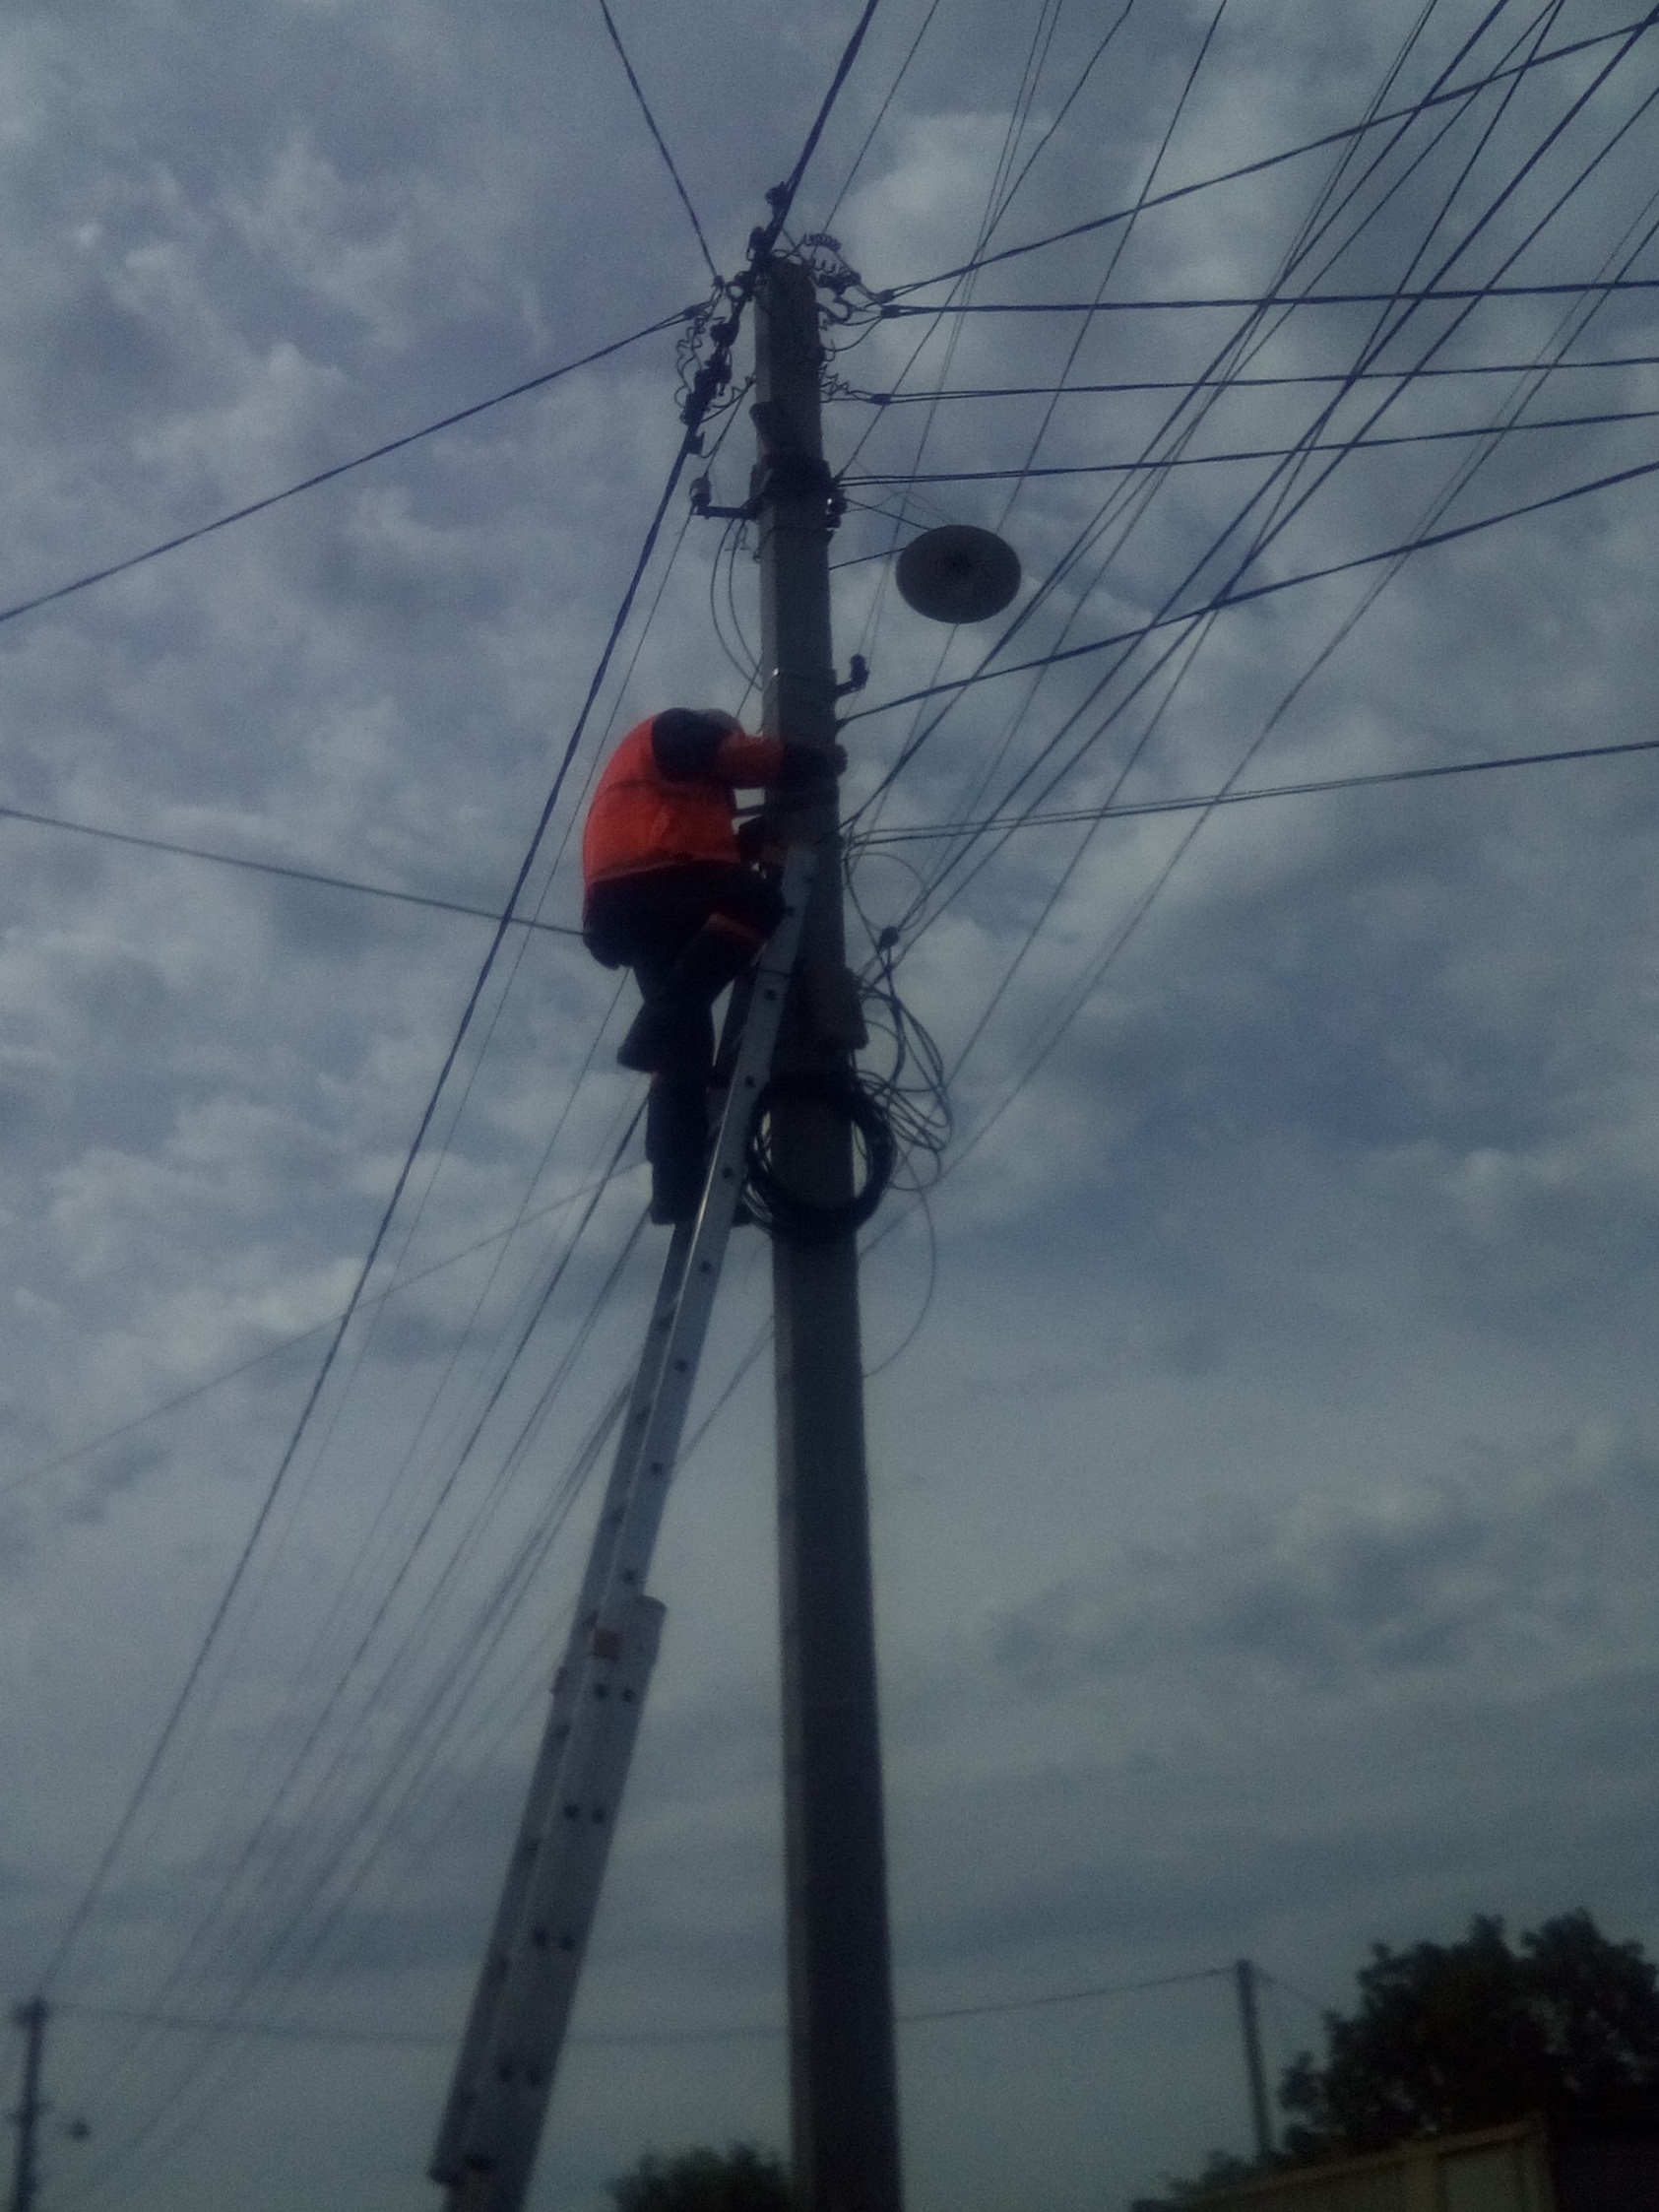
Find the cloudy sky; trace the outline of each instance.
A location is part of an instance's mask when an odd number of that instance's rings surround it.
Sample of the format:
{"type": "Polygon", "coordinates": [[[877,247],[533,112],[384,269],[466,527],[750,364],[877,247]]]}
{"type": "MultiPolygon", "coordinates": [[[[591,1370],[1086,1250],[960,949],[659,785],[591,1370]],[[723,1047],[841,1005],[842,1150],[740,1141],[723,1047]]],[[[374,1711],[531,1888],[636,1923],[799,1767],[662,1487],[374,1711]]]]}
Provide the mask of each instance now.
{"type": "MultiPolygon", "coordinates": [[[[1659,1219],[1659,766],[1651,753],[950,839],[947,825],[1653,738],[1652,477],[1536,504],[1656,462],[1659,326],[1650,280],[1659,38],[1610,0],[1393,0],[1338,11],[1309,0],[883,0],[796,207],[873,291],[921,287],[838,329],[828,442],[852,502],[836,546],[838,649],[873,671],[847,731],[862,914],[900,931],[899,986],[950,1068],[956,1134],[928,1205],[890,1201],[864,1280],[898,2005],[915,2016],[1262,1963],[1276,2064],[1347,1997],[1363,1947],[1590,1906],[1610,1931],[1658,1943],[1650,1727],[1659,1675],[1659,1374],[1651,1349],[1659,1219]],[[951,518],[1000,527],[1027,571],[1011,618],[951,638],[897,601],[887,555],[918,527],[951,518]],[[920,280],[1192,183],[1205,187],[959,282],[920,280]],[[929,684],[1137,632],[1120,645],[890,709],[929,684]],[[1297,580],[1530,505],[1434,550],[1297,580]],[[1232,181],[1206,181],[1382,115],[1372,129],[1232,181]]],[[[755,566],[677,495],[529,885],[528,912],[492,977],[354,1324],[148,1789],[133,1797],[266,1499],[489,944],[488,922],[0,817],[0,1991],[52,1991],[43,2207],[379,2211],[435,2201],[422,2170],[586,1536],[585,1442],[628,1365],[661,1251],[634,1153],[601,1186],[638,1094],[610,1058],[629,1005],[569,937],[579,893],[564,842],[607,739],[666,703],[751,705],[755,566]]],[[[495,395],[707,297],[709,271],[595,5],[57,0],[0,25],[2,610],[495,395]]],[[[678,441],[674,330],[101,584],[0,622],[0,806],[497,911],[566,747],[678,441]]],[[[645,2148],[785,2135],[767,1269],[757,1236],[734,1252],[656,1577],[670,1624],[535,2201],[584,2212],[645,2148]]],[[[900,2028],[909,2186],[916,2212],[1105,2212],[1248,2131],[1231,1989],[1216,1980],[900,2028]]],[[[727,0],[688,13],[616,0],[616,23],[725,275],[798,150],[858,11],[727,0]]],[[[743,496],[751,431],[738,407],[709,467],[717,503],[743,496]]]]}

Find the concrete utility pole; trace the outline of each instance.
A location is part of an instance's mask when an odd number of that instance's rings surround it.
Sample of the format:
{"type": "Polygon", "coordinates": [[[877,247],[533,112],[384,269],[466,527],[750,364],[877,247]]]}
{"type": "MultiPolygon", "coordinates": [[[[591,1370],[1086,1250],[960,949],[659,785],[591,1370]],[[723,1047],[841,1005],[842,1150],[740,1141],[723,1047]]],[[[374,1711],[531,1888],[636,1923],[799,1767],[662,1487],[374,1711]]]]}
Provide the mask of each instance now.
{"type": "Polygon", "coordinates": [[[45,2108],[39,2093],[48,2006],[43,1998],[37,1997],[14,2008],[13,2023],[25,2032],[27,2038],[22,2100],[14,2118],[18,2129],[10,2212],[32,2212],[35,2199],[37,2180],[35,2158],[37,2127],[45,2108]]]}
{"type": "MultiPolygon", "coordinates": [[[[802,2212],[901,2212],[901,2179],[868,1520],[856,1234],[849,1232],[824,1243],[774,1242],[788,1953],[794,2164],[802,2212]]],[[[834,522],[831,480],[822,455],[817,290],[806,266],[777,259],[762,272],[756,295],[756,402],[765,731],[827,751],[836,742],[836,677],[830,633],[828,549],[834,522]]],[[[779,1075],[845,1073],[861,1027],[846,967],[835,786],[829,781],[804,798],[783,795],[773,810],[781,830],[830,841],[816,879],[775,1068],[779,1075]]],[[[783,1097],[772,1110],[772,1157],[782,1182],[811,1203],[835,1206],[853,1194],[853,1134],[844,1114],[816,1099],[783,1097]]]]}
{"type": "Polygon", "coordinates": [[[1235,1975],[1257,2162],[1264,2164],[1272,2158],[1274,2151],[1262,2050],[1256,1991],[1256,1969],[1248,1959],[1236,1961],[1235,1975]]]}

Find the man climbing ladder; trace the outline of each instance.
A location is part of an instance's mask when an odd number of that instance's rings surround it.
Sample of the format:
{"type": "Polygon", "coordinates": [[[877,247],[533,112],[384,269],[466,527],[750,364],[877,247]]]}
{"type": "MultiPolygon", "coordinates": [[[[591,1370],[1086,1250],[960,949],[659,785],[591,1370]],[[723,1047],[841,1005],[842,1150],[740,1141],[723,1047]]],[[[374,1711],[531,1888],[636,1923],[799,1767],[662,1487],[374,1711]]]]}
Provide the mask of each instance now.
{"type": "Polygon", "coordinates": [[[816,784],[845,767],[845,754],[748,735],[730,713],[673,708],[644,721],[625,736],[603,772],[590,809],[583,841],[585,943],[604,966],[633,968],[645,1002],[617,1053],[622,1066],[651,1076],[645,1146],[653,1170],[652,1220],[677,1224],[693,1216],[701,1195],[708,1136],[708,1095],[715,1065],[713,1003],[745,970],[777,926],[783,910],[775,870],[759,864],[758,824],[736,825],[738,789],[816,784]]]}

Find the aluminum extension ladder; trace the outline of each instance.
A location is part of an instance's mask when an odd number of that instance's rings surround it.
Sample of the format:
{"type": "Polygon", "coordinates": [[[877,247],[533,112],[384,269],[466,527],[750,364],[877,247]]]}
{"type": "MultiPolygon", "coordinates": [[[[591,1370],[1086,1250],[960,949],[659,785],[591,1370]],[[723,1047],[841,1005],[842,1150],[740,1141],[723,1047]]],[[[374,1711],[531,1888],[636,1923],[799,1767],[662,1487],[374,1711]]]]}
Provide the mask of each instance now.
{"type": "Polygon", "coordinates": [[[564,1658],[553,1681],[551,1707],[428,2171],[448,2191],[449,2212],[520,2212],[531,2179],[666,1612],[644,1590],[739,1196],[753,1112],[771,1064],[818,856],[803,844],[791,849],[782,880],[786,914],[758,960],[698,1214],[673,1232],[623,1422],[564,1658]]]}

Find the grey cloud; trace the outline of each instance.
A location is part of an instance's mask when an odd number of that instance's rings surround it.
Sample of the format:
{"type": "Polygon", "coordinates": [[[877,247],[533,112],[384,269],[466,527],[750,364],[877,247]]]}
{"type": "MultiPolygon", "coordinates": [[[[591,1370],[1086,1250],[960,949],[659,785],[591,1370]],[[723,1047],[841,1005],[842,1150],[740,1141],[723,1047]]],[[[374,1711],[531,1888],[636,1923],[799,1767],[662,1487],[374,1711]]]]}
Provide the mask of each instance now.
{"type": "Polygon", "coordinates": [[[1171,1661],[1227,1672],[1241,1663],[1318,1695],[1355,1694],[1398,1676],[1500,1667],[1523,1673],[1552,1656],[1562,1636],[1608,1642],[1610,1658],[1639,1633],[1621,1586],[1604,1586],[1599,1563],[1612,1554],[1628,1564],[1659,1544],[1659,1460],[1636,1444],[1583,1455],[1564,1443],[1528,1465],[1498,1455],[1448,1479],[1399,1486],[1382,1499],[1313,1502],[1275,1516],[1223,1508],[1214,1529],[1179,1547],[1125,1549],[1112,1582],[1060,1585],[988,1625],[988,1649],[995,1666],[1029,1695],[1053,1695],[1087,1682],[1117,1686],[1171,1661]]]}
{"type": "MultiPolygon", "coordinates": [[[[928,1324],[871,1390],[897,1930],[905,2002],[1022,1992],[1230,1958],[1245,1947],[1334,1993],[1369,1936],[1589,1902],[1639,1930],[1650,1792],[1632,1747],[1652,1706],[1648,762],[1282,805],[1218,817],[1016,1108],[933,1200],[941,1268],[928,1324]]],[[[8,595],[34,590],[506,385],[691,298],[705,273],[595,13],[412,1],[167,14],[67,4],[19,31],[0,155],[14,218],[6,238],[0,458],[13,503],[8,595]]],[[[0,799],[489,902],[512,879],[676,437],[671,339],[502,411],[0,634],[0,799]]],[[[369,1235],[464,1002],[483,942],[471,928],[257,884],[188,865],[7,839],[0,876],[0,1065],[24,1103],[5,1131],[8,1476],[336,1309],[369,1235]]],[[[573,1216],[436,1278],[349,1344],[193,1727],[76,1965],[140,2003],[162,1982],[389,1585],[573,1216]]],[[[24,1989],[95,1861],[229,1573],[314,1373],[319,1341],[277,1355],[172,1416],[142,1447],[21,1496],[2,1636],[9,1906],[3,1955],[24,1989]]],[[[660,1562],[670,1632],[583,2004],[614,2028],[776,2016],[781,1993],[773,1595],[761,1375],[675,1495],[660,1562]]],[[[1647,733],[1653,702],[1648,494],[1640,488],[1409,567],[1281,724],[1252,770],[1264,780],[1647,733]]],[[[496,1581],[532,1538],[586,1423],[637,1345],[648,1259],[629,1273],[511,1479],[504,1456],[580,1328],[638,1209],[637,1177],[608,1201],[374,1641],[323,1748],[337,1776],[284,1805],[242,1966],[279,1914],[335,1897],[329,1854],[354,1832],[393,1744],[440,1709],[496,1581]]],[[[1226,2004],[984,2025],[905,2049],[919,2204],[1112,2203],[1244,2121],[1226,2004]]],[[[249,2002],[402,2024],[458,2020],[531,1746],[577,1523],[444,1740],[382,1855],[293,1990],[261,1984],[249,2002]]],[[[506,1222],[551,1142],[534,1203],[584,1184],[613,1148],[638,1090],[598,1046],[612,982],[553,942],[508,948],[393,1245],[409,1272],[506,1222]]],[[[616,15],[719,254],[738,258],[766,186],[785,172],[849,15],[736,4],[616,15]]],[[[196,2205],[262,2142],[273,2201],[406,2203],[442,2067],[251,2054],[171,2164],[133,2177],[132,2207],[196,2205]]],[[[873,283],[954,261],[970,245],[1035,25],[984,0],[942,7],[835,227],[873,283]]],[[[1350,119],[1379,81],[1407,12],[1242,8],[1233,0],[1163,180],[1175,182],[1350,119]]],[[[648,2139],[782,2127],[782,2052],[661,2049],[576,2067],[563,2088],[543,2195],[574,2206],[648,2139]]],[[[1142,177],[1212,9],[1136,11],[1021,191],[999,242],[1124,203],[1142,177]]],[[[1213,787],[1354,603],[1346,585],[1240,611],[1219,625],[1159,722],[1126,794],[1213,787]]],[[[1103,832],[955,1086],[964,1130],[1018,1077],[1175,843],[1169,824],[1103,832]]],[[[1021,833],[905,965],[906,995],[951,1048],[969,1035],[1070,851],[1069,833],[1021,833]]],[[[1123,293],[1244,289],[1271,266],[1316,187],[1301,163],[1139,224],[1116,280],[1123,293]]],[[[987,811],[1105,666],[1086,661],[1021,714],[1019,683],[985,685],[900,779],[887,818],[987,811]]],[[[1079,577],[1032,623],[1030,650],[1126,625],[1152,609],[1254,478],[1175,475],[1093,590],[1079,577]]],[[[708,631],[714,536],[694,525],[635,668],[627,639],[556,820],[555,845],[608,732],[670,696],[742,695],[708,631]]],[[[1272,559],[1334,558],[1412,523],[1453,463],[1401,450],[1334,481],[1272,559]]],[[[944,641],[895,607],[881,562],[838,571],[838,644],[869,652],[873,699],[931,680],[944,641]]],[[[924,8],[884,5],[814,170],[803,222],[826,217],[924,8]]],[[[1640,427],[1502,447],[1461,512],[1639,457],[1640,427]]],[[[917,374],[1041,382],[1075,333],[972,318],[917,374]]],[[[1073,374],[1180,376],[1213,327],[1198,317],[1102,317],[1073,374]]],[[[1167,402],[1156,394],[1067,401],[1043,458],[1094,462],[1133,452],[1167,402]]],[[[1016,464],[1042,413],[950,402],[924,461],[941,469],[1016,464]]],[[[1027,483],[1006,529],[1032,576],[1094,510],[1093,479],[1027,483]]],[[[1571,275],[1608,250],[1632,172],[1613,163],[1538,265],[1571,275]]],[[[920,1306],[920,1230],[871,1256],[871,1355],[920,1306]]],[[[1112,240],[1008,265],[981,298],[1093,288],[1112,240]]],[[[1231,399],[1208,431],[1220,443],[1280,443],[1308,420],[1305,391],[1231,399]]],[[[1261,370],[1321,369],[1353,343],[1351,320],[1303,314],[1258,358],[1261,370]]],[[[765,1256],[738,1254],[707,1390],[759,1322],[765,1256]]],[[[52,2094],[104,2097],[110,2045],[64,2021],[52,2094]]],[[[1409,188],[1345,266],[1392,279],[1422,209],[1409,188]]],[[[1055,791],[1101,799],[1155,691],[1055,791]]],[[[1103,27],[1061,12],[1037,129],[1103,27]]],[[[860,467],[912,466],[925,409],[888,408],[860,467]]],[[[839,365],[885,389],[920,328],[887,326],[839,365]]],[[[915,511],[996,522],[1002,486],[933,486],[915,511]]],[[[911,726],[877,716],[849,727],[866,791],[911,726]]],[[[1492,388],[1420,390],[1401,423],[1476,419],[1492,388]]],[[[1586,372],[1560,409],[1637,404],[1642,372],[1586,372]]],[[[1492,309],[1465,343],[1498,354],[1534,342],[1531,309],[1492,309]]],[[[175,2062],[133,2068],[105,2142],[148,2111],[175,2062]]],[[[174,1993],[195,2006],[235,1994],[229,1952],[174,1993]]],[[[875,553],[892,524],[854,509],[837,557],[875,553]]],[[[1439,11],[1410,68],[1432,73],[1467,14],[1439,11]]],[[[829,426],[844,457],[878,411],[837,404],[829,426]]],[[[742,421],[715,467],[718,497],[741,491],[742,421]]],[[[1644,349],[1623,309],[1591,327],[1605,351],[1644,349]]],[[[915,890],[896,861],[870,866],[896,913],[915,890]]],[[[569,859],[549,880],[550,918],[574,918],[569,859]]]]}

